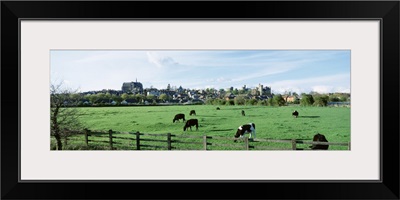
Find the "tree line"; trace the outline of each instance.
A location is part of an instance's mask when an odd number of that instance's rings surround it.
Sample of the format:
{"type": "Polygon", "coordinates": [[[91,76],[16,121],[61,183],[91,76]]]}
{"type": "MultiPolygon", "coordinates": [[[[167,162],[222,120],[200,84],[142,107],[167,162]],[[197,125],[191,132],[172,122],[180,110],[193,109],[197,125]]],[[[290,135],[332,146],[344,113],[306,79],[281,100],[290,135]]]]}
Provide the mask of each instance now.
{"type": "Polygon", "coordinates": [[[206,100],[205,104],[210,105],[248,105],[271,106],[283,106],[292,104],[296,104],[302,106],[327,106],[329,102],[348,102],[350,99],[350,94],[320,94],[316,93],[308,94],[302,93],[301,96],[296,96],[294,101],[287,101],[287,95],[283,95],[279,94],[273,95],[272,98],[264,99],[247,98],[247,95],[239,95],[232,99],[225,99],[221,98],[209,99],[206,100]]]}

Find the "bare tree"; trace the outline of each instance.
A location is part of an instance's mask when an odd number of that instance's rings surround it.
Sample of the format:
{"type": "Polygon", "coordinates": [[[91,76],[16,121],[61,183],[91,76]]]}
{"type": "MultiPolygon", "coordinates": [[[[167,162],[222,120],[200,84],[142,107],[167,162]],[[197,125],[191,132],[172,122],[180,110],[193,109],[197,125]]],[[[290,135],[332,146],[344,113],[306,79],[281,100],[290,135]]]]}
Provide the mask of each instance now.
{"type": "Polygon", "coordinates": [[[50,122],[51,130],[51,136],[55,137],[57,144],[57,150],[63,150],[63,145],[62,141],[64,140],[64,144],[66,145],[69,136],[74,133],[75,130],[82,130],[83,127],[79,120],[81,114],[75,106],[76,106],[79,99],[73,98],[73,94],[77,94],[77,90],[68,89],[64,87],[62,82],[58,84],[50,84],[50,94],[51,124],[50,122]]]}

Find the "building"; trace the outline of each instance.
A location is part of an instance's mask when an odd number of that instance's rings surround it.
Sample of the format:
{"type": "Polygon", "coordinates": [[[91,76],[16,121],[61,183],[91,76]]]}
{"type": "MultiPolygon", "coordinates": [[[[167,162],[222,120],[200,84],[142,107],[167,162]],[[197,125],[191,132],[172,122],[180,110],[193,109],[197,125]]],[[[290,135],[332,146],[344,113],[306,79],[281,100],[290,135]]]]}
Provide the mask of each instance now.
{"type": "Polygon", "coordinates": [[[136,82],[124,82],[122,86],[122,92],[125,93],[142,94],[143,92],[143,87],[142,83],[138,82],[137,83],[137,79],[136,82]]]}

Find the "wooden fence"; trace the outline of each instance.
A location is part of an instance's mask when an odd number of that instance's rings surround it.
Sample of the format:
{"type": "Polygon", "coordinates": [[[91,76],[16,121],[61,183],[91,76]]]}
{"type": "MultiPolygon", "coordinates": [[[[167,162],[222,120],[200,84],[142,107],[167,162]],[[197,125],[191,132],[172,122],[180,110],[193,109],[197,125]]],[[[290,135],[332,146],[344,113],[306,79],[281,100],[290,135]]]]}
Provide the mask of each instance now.
{"type": "Polygon", "coordinates": [[[134,132],[117,132],[112,130],[106,131],[91,131],[85,128],[84,133],[85,142],[88,147],[92,143],[105,143],[111,150],[115,150],[114,144],[123,144],[115,140],[122,140],[129,141],[132,150],[141,150],[151,148],[151,149],[172,150],[210,150],[211,147],[223,147],[232,148],[240,150],[311,150],[311,149],[298,148],[298,144],[323,145],[330,145],[347,146],[347,149],[350,150],[350,142],[319,142],[298,140],[294,139],[288,140],[260,139],[252,140],[246,137],[239,138],[215,136],[183,135],[177,135],[169,133],[163,134],[157,134],[134,132]],[[274,148],[269,146],[261,145],[262,142],[277,143],[287,143],[289,147],[287,148],[274,148]],[[183,144],[196,145],[202,147],[198,149],[192,148],[181,149],[177,147],[177,144],[183,144]],[[115,136],[113,133],[134,135],[132,137],[115,136]],[[235,144],[219,143],[215,141],[235,141],[235,144]],[[185,141],[184,138],[195,139],[197,141],[185,141]],[[151,142],[151,144],[145,144],[145,142],[151,142]],[[94,139],[96,138],[100,138],[100,140],[94,139]]]}

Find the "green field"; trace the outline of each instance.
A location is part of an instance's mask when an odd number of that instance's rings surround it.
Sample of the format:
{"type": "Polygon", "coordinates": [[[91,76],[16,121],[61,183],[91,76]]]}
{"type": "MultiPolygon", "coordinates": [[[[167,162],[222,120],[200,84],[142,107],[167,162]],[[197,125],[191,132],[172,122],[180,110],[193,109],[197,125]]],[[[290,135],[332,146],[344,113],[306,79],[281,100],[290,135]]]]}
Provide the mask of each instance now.
{"type": "MultiPolygon", "coordinates": [[[[238,127],[251,122],[255,123],[257,138],[264,139],[290,139],[307,140],[311,141],[314,134],[319,133],[324,134],[329,142],[350,142],[350,108],[342,107],[310,107],[288,106],[281,107],[259,106],[219,106],[222,110],[216,110],[217,106],[201,105],[186,105],[184,106],[141,106],[119,107],[101,107],[77,108],[84,113],[81,119],[86,128],[93,130],[102,130],[106,131],[110,129],[121,132],[162,133],[171,133],[177,135],[188,135],[233,137],[238,127]],[[193,118],[199,119],[199,129],[197,132],[194,126],[191,130],[183,131],[184,124],[182,121],[173,123],[174,115],[178,113],[184,113],[186,120],[193,118]],[[296,109],[299,113],[299,117],[295,118],[290,114],[296,109]],[[189,113],[192,109],[196,111],[196,116],[190,116],[189,113]],[[246,111],[246,116],[241,116],[241,110],[246,111]]],[[[330,145],[329,150],[347,150],[347,147],[330,145]]],[[[288,144],[271,144],[266,144],[268,145],[287,148],[288,144]]],[[[232,143],[232,141],[225,141],[225,143],[232,143]]],[[[305,149],[308,145],[302,144],[305,149]]],[[[79,137],[82,142],[84,137],[79,137]]],[[[251,143],[254,145],[257,141],[251,143]]]]}

